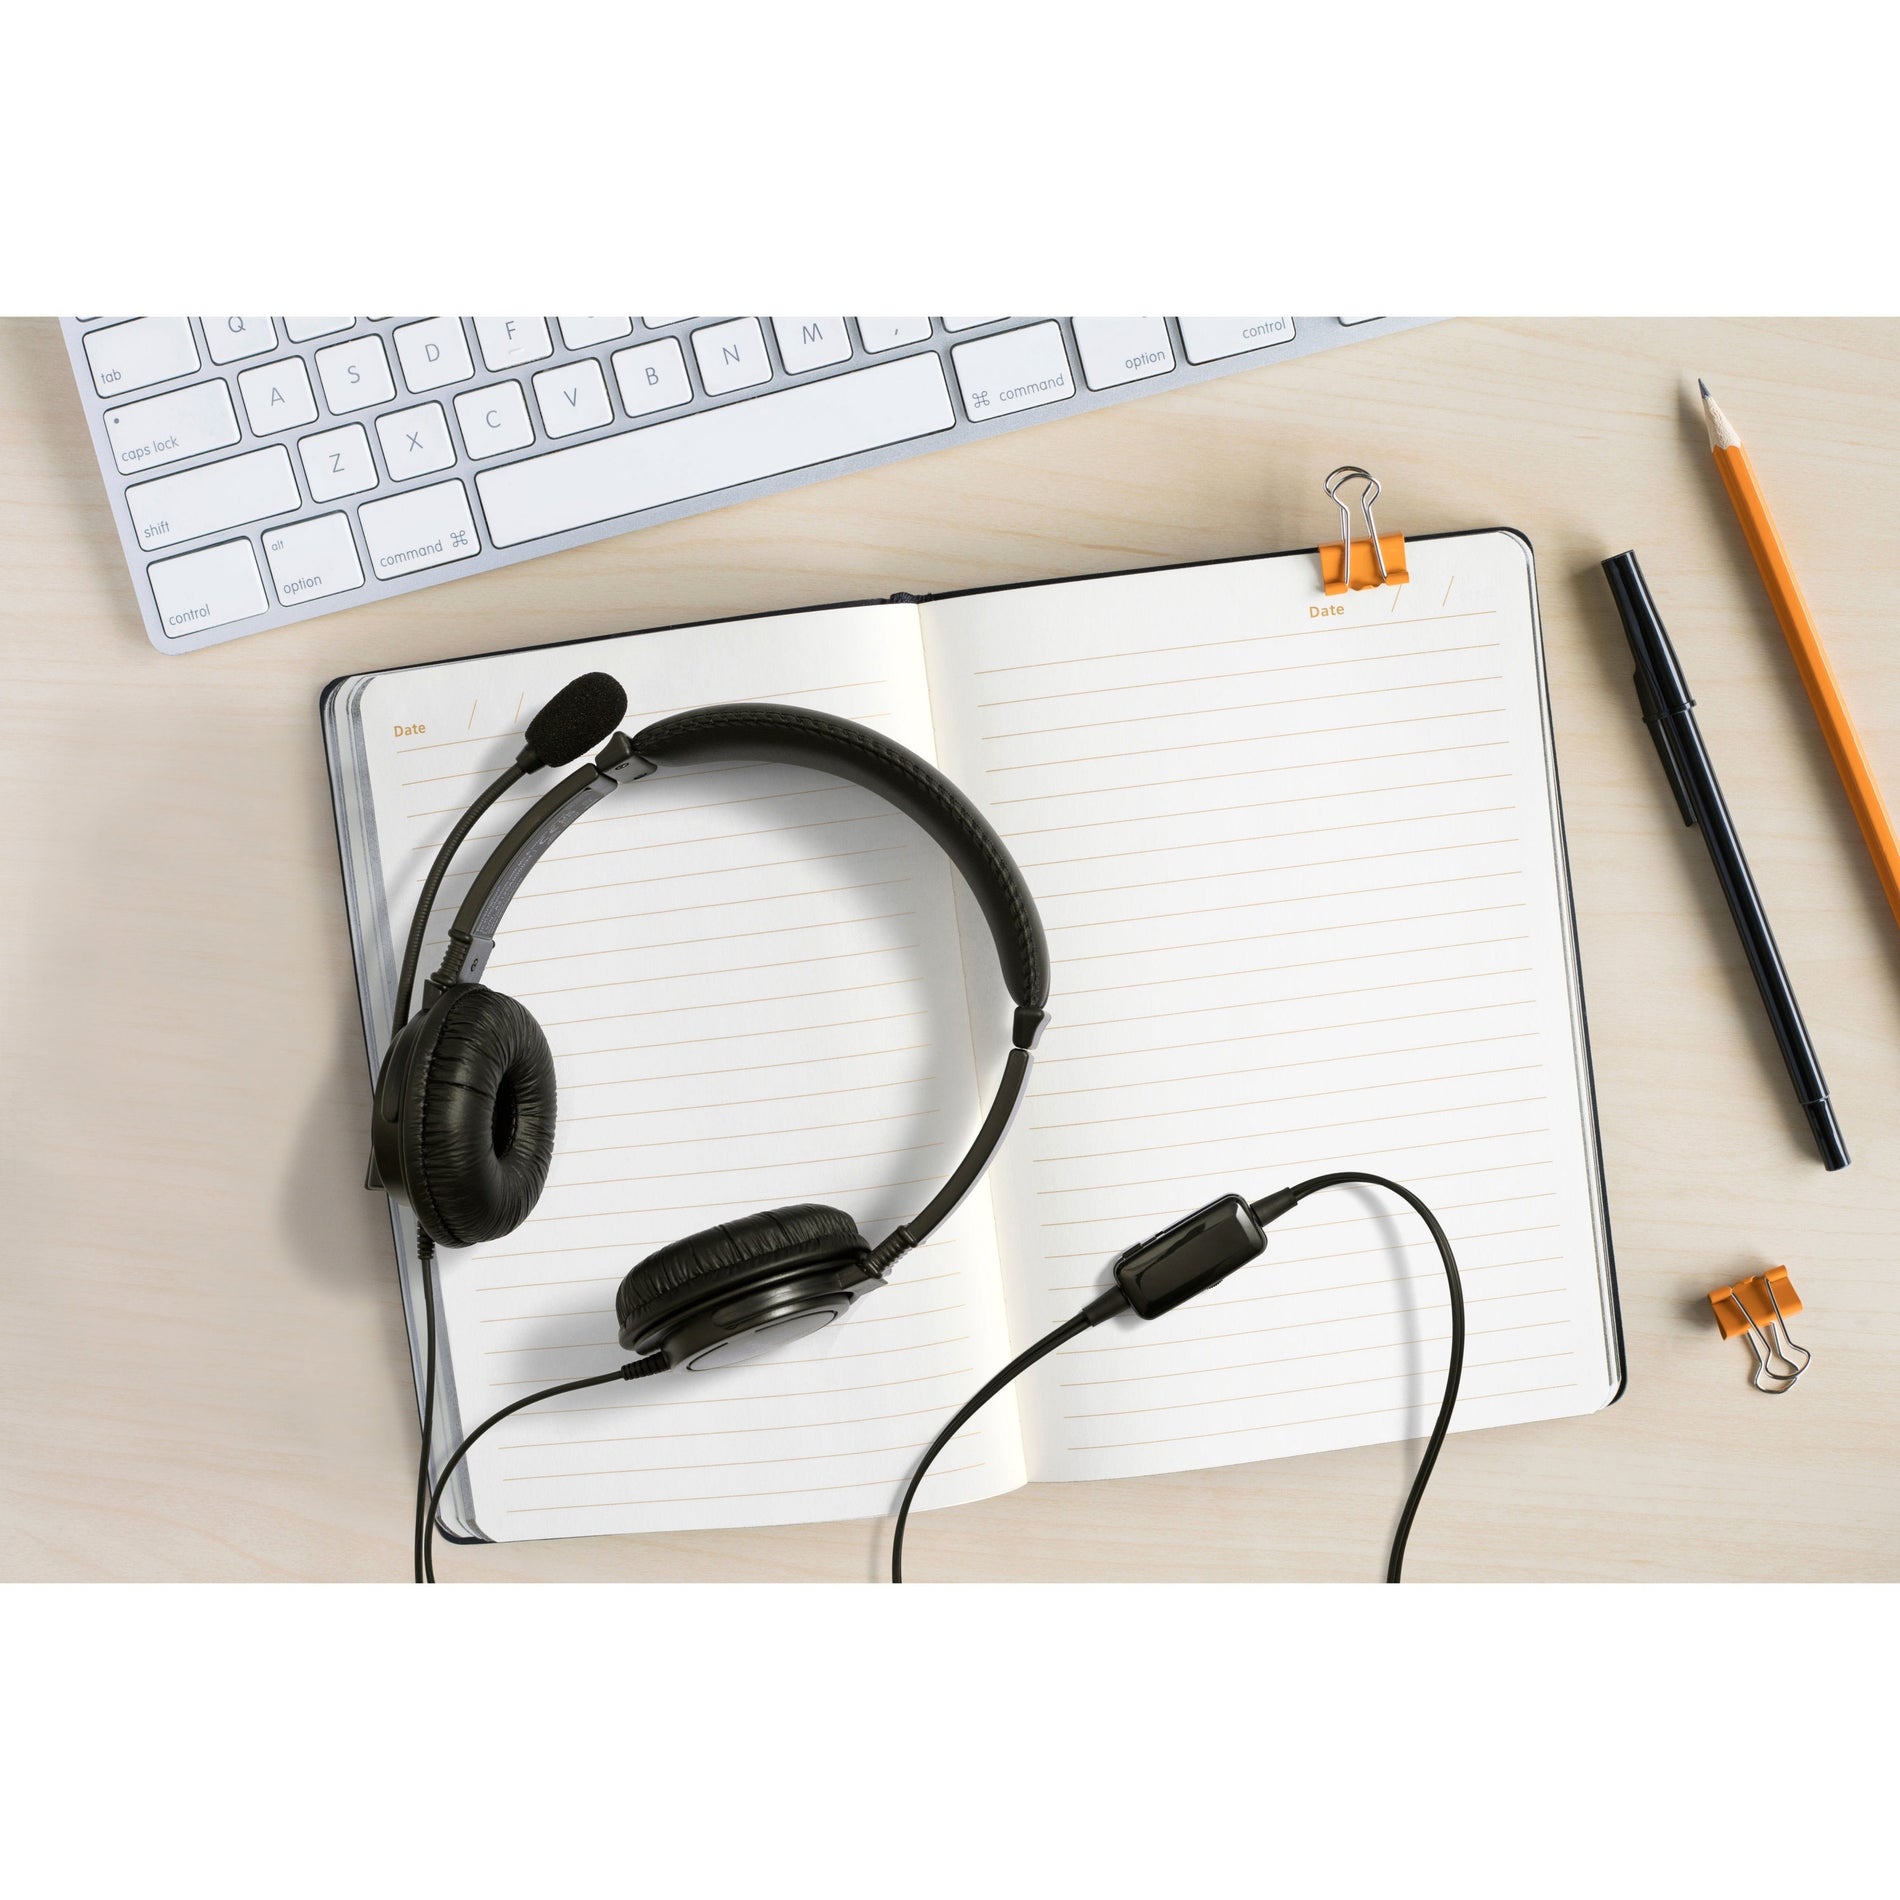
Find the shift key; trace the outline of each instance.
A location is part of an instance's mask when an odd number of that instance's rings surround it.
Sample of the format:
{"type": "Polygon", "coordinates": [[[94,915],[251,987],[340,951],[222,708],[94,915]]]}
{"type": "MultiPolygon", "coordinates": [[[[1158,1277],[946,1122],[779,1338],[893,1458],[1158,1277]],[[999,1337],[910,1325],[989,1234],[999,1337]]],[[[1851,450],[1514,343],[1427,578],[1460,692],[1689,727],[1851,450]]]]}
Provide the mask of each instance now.
{"type": "Polygon", "coordinates": [[[301,498],[287,451],[282,444],[127,488],[125,494],[140,547],[150,551],[300,508],[301,498]]]}

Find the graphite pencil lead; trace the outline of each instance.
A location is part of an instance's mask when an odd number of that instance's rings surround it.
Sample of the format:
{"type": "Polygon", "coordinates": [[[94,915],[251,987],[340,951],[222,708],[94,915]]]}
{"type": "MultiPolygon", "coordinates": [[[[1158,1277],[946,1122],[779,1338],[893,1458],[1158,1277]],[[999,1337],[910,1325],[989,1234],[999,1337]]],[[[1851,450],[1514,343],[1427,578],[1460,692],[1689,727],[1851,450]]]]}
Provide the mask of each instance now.
{"type": "Polygon", "coordinates": [[[1698,378],[1712,450],[1718,451],[1740,446],[1740,437],[1709,391],[1705,382],[1698,378]]]}

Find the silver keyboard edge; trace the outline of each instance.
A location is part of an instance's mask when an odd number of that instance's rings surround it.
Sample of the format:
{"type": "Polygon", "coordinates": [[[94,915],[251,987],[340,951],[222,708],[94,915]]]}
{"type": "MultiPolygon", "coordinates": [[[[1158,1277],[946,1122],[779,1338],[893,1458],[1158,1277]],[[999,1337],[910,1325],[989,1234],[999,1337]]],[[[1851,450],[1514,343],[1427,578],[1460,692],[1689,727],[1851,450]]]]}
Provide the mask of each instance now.
{"type": "Polygon", "coordinates": [[[872,354],[861,347],[826,373],[787,374],[776,358],[771,379],[715,398],[696,392],[690,404],[629,423],[617,407],[611,424],[552,442],[538,431],[528,446],[474,461],[453,432],[456,460],[442,469],[404,480],[380,478],[374,487],[330,502],[311,501],[298,454],[290,456],[304,504],[298,510],[150,551],[140,547],[124,493],[151,476],[120,474],[103,419],[109,409],[220,377],[234,385],[242,371],[301,356],[316,390],[323,389],[314,358],[320,350],[373,334],[382,338],[397,387],[391,399],[339,416],[321,407],[315,420],[261,439],[246,426],[237,443],[164,465],[163,474],[180,473],[279,441],[288,449],[308,435],[357,423],[373,435],[378,418],[509,379],[527,385],[537,371],[592,356],[614,388],[613,353],[659,337],[675,336],[690,362],[692,329],[727,318],[695,317],[570,351],[550,316],[551,355],[489,372],[471,336],[474,376],[418,393],[406,390],[392,332],[419,319],[409,315],[380,318],[294,344],[281,330],[276,348],[223,365],[212,361],[199,318],[189,318],[200,352],[200,369],[109,400],[97,394],[83,338],[125,317],[59,320],[134,594],[149,641],[160,654],[177,656],[636,531],[645,527],[1040,424],[1434,323],[1436,316],[1380,317],[1348,326],[1331,317],[1296,317],[1290,341],[1201,364],[1188,362],[1176,318],[1166,318],[1176,367],[1160,375],[1092,391],[1080,373],[1081,355],[1069,317],[1012,316],[948,334],[936,318],[929,338],[872,354]],[[955,417],[950,428],[500,548],[491,544],[475,480],[478,474],[692,417],[928,352],[941,359],[955,417]],[[273,595],[264,532],[335,513],[346,515],[366,577],[364,587],[297,605],[271,604],[266,611],[191,635],[165,634],[145,569],[153,562],[239,540],[248,540],[268,597],[273,595]],[[1050,321],[1059,323],[1075,389],[1067,399],[972,422],[965,411],[950,351],[956,345],[1050,321]],[[357,507],[459,479],[472,501],[484,545],[473,557],[390,579],[373,576],[357,507]]]}

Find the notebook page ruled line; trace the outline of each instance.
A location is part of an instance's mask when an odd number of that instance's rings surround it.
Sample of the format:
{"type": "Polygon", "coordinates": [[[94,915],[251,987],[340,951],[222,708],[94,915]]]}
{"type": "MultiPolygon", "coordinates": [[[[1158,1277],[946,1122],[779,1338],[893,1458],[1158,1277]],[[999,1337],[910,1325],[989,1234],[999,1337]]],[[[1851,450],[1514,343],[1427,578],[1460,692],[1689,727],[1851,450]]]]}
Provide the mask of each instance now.
{"type": "MultiPolygon", "coordinates": [[[[1105,668],[1117,661],[1241,646],[1255,649],[1272,642],[1305,638],[1308,628],[1276,633],[1253,632],[1227,639],[1192,642],[1171,642],[1152,647],[1096,651],[1088,655],[1092,667],[1105,668]]],[[[976,678],[989,678],[1076,664],[1073,655],[1043,660],[983,666],[974,670],[976,678]]],[[[1389,619],[1388,626],[1430,624],[1443,620],[1479,620],[1495,616],[1497,609],[1480,609],[1451,615],[1428,615],[1389,619]]],[[[1403,598],[1402,592],[1394,598],[1394,610],[1403,598]]]]}
{"type": "MultiPolygon", "coordinates": [[[[1500,535],[1416,546],[1412,587],[1324,603],[1308,556],[930,602],[924,621],[941,758],[975,790],[1037,890],[1055,962],[1050,1015],[1018,1142],[1001,1161],[994,1189],[1018,1344],[1064,1319],[1118,1251],[1225,1191],[1256,1195],[1304,1175],[1356,1167],[1429,1186],[1467,1274],[1473,1347],[1460,1426],[1570,1412],[1603,1378],[1598,1280],[1558,884],[1547,861],[1549,784],[1526,571],[1516,546],[1500,535]]],[[[1408,1434],[1435,1403],[1446,1327],[1442,1273],[1429,1239],[1390,1197],[1353,1189],[1304,1206],[1274,1227],[1264,1259],[1214,1293],[1151,1324],[1112,1321],[1026,1377],[1032,1476],[1093,1477],[1230,1462],[1408,1434]],[[1063,1386],[1092,1365],[1143,1381],[1128,1400],[1083,1421],[1063,1386]]]]}
{"type": "MultiPolygon", "coordinates": [[[[549,1180],[530,1220],[490,1246],[442,1254],[442,1306],[464,1424],[543,1385],[620,1366],[613,1296],[622,1274],[648,1252],[696,1230],[769,1207],[816,1199],[844,1208],[874,1240],[924,1202],[952,1165],[980,1116],[946,866],[909,823],[862,789],[793,768],[744,764],[666,770],[607,799],[566,832],[518,892],[484,980],[533,1009],[554,1053],[562,1108],[549,1180]]],[[[578,1394],[512,1420],[469,1457],[476,1520],[499,1538],[798,1521],[889,1510],[928,1406],[948,1404],[970,1368],[1006,1350],[1007,1334],[988,1211],[978,1204],[944,1229],[890,1286],[786,1353],[715,1371],[578,1394]]],[[[896,609],[813,617],[788,668],[783,627],[744,624],[602,643],[586,657],[629,688],[628,731],[666,710],[736,699],[782,698],[874,724],[929,757],[933,751],[913,612],[896,609]]],[[[378,680],[375,719],[450,734],[442,749],[377,760],[388,911],[404,927],[436,840],[519,740],[460,735],[477,674],[483,701],[536,704],[581,665],[574,654],[512,655],[378,680]]],[[[1024,1476],[1015,1412],[1005,1407],[962,1441],[928,1503],[950,1503],[1014,1487],[1024,1476]]],[[[458,856],[430,935],[429,968],[462,888],[516,814],[500,809],[458,856]]],[[[1002,1043],[1001,1012],[977,1046],[1002,1043]]]]}

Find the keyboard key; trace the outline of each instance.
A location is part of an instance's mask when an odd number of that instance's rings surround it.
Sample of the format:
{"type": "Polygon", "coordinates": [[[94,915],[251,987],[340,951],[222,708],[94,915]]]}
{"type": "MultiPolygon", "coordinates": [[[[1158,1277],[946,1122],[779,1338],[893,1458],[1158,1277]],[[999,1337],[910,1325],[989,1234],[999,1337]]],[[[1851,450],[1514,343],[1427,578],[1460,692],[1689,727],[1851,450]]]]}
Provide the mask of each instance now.
{"type": "Polygon", "coordinates": [[[272,351],[277,347],[275,324],[269,316],[206,316],[200,318],[209,353],[214,363],[223,364],[272,351]]]}
{"type": "Polygon", "coordinates": [[[361,424],[354,424],[303,438],[298,447],[313,501],[324,502],[373,488],[379,482],[367,435],[361,424]]]}
{"type": "Polygon", "coordinates": [[[126,392],[193,372],[200,367],[199,353],[188,322],[183,317],[143,317],[85,334],[83,345],[98,393],[103,397],[126,392]]]}
{"type": "Polygon", "coordinates": [[[271,515],[294,511],[302,505],[286,448],[276,445],[128,488],[125,495],[140,546],[148,551],[208,535],[271,515]]]}
{"type": "Polygon", "coordinates": [[[381,338],[373,335],[319,350],[315,359],[324,390],[326,403],[333,414],[341,415],[390,400],[396,395],[387,357],[381,338]]]}
{"type": "Polygon", "coordinates": [[[1004,321],[1003,317],[945,316],[940,319],[946,332],[953,333],[995,322],[1004,321]]]}
{"type": "Polygon", "coordinates": [[[353,316],[288,316],[283,319],[287,339],[292,342],[301,342],[347,330],[353,327],[355,320],[353,316]]]}
{"type": "Polygon", "coordinates": [[[358,517],[377,577],[384,579],[473,557],[481,549],[462,482],[453,480],[386,499],[360,504],[358,517]]]}
{"type": "Polygon", "coordinates": [[[956,424],[938,357],[933,351],[795,387],[486,471],[476,478],[494,545],[507,546],[952,428],[956,424]]]}
{"type": "Polygon", "coordinates": [[[501,317],[476,317],[474,321],[484,361],[489,371],[498,371],[551,355],[553,349],[545,319],[539,316],[505,316],[501,317]]]}
{"type": "Polygon", "coordinates": [[[105,411],[104,421],[119,472],[128,474],[144,468],[154,468],[235,443],[241,435],[227,385],[219,379],[105,411]]]}
{"type": "Polygon", "coordinates": [[[744,317],[694,332],[692,339],[706,393],[715,396],[770,380],[772,372],[758,318],[744,317]]]}
{"type": "Polygon", "coordinates": [[[860,317],[858,321],[859,333],[867,353],[877,353],[905,344],[926,340],[932,332],[929,316],[918,317],[860,317]]]}
{"type": "Polygon", "coordinates": [[[483,458],[529,445],[535,439],[521,385],[511,381],[456,396],[454,404],[470,459],[483,458]]]}
{"type": "Polygon", "coordinates": [[[1076,317],[1071,319],[1085,378],[1090,389],[1099,390],[1166,373],[1175,367],[1175,360],[1164,317],[1076,317]]]}
{"type": "Polygon", "coordinates": [[[263,540],[279,602],[285,606],[363,587],[364,578],[347,516],[337,513],[268,532],[263,540]]]}
{"type": "Polygon", "coordinates": [[[456,453],[441,404],[433,402],[379,417],[375,424],[391,480],[402,480],[452,467],[456,453]]]}
{"type": "Polygon", "coordinates": [[[642,316],[641,321],[648,329],[657,329],[691,320],[686,316],[642,316]]]}
{"type": "Polygon", "coordinates": [[[848,360],[853,349],[843,316],[795,316],[771,318],[781,359],[787,371],[795,374],[848,360]]]}
{"type": "Polygon", "coordinates": [[[1340,316],[1335,319],[1342,326],[1349,327],[1368,322],[1380,320],[1377,316],[1359,316],[1340,316]]]}
{"type": "Polygon", "coordinates": [[[405,382],[411,393],[421,393],[471,376],[475,373],[459,318],[437,316],[398,328],[392,333],[405,382]]]}
{"type": "Polygon", "coordinates": [[[1185,352],[1190,363],[1199,364],[1292,341],[1295,331],[1292,317],[1182,317],[1178,318],[1185,352]]]}
{"type": "Polygon", "coordinates": [[[602,342],[631,334],[633,320],[628,316],[579,316],[558,318],[564,343],[569,350],[580,350],[602,342]]]}
{"type": "Polygon", "coordinates": [[[249,541],[239,540],[148,565],[147,575],[167,636],[176,638],[265,613],[270,606],[249,541]]]}
{"type": "Polygon", "coordinates": [[[1071,398],[1076,393],[1059,324],[1052,321],[954,346],[952,354],[966,409],[972,420],[984,420],[1071,398]]]}
{"type": "Polygon", "coordinates": [[[693,395],[680,344],[676,339],[668,338],[615,353],[612,361],[623,407],[629,417],[636,417],[690,401],[693,395]]]}
{"type": "Polygon", "coordinates": [[[303,358],[293,357],[240,373],[238,380],[252,434],[263,436],[314,421],[319,413],[303,358]]]}
{"type": "Polygon", "coordinates": [[[539,372],[532,378],[545,432],[553,440],[607,424],[614,416],[600,364],[591,357],[566,366],[539,372]]]}

